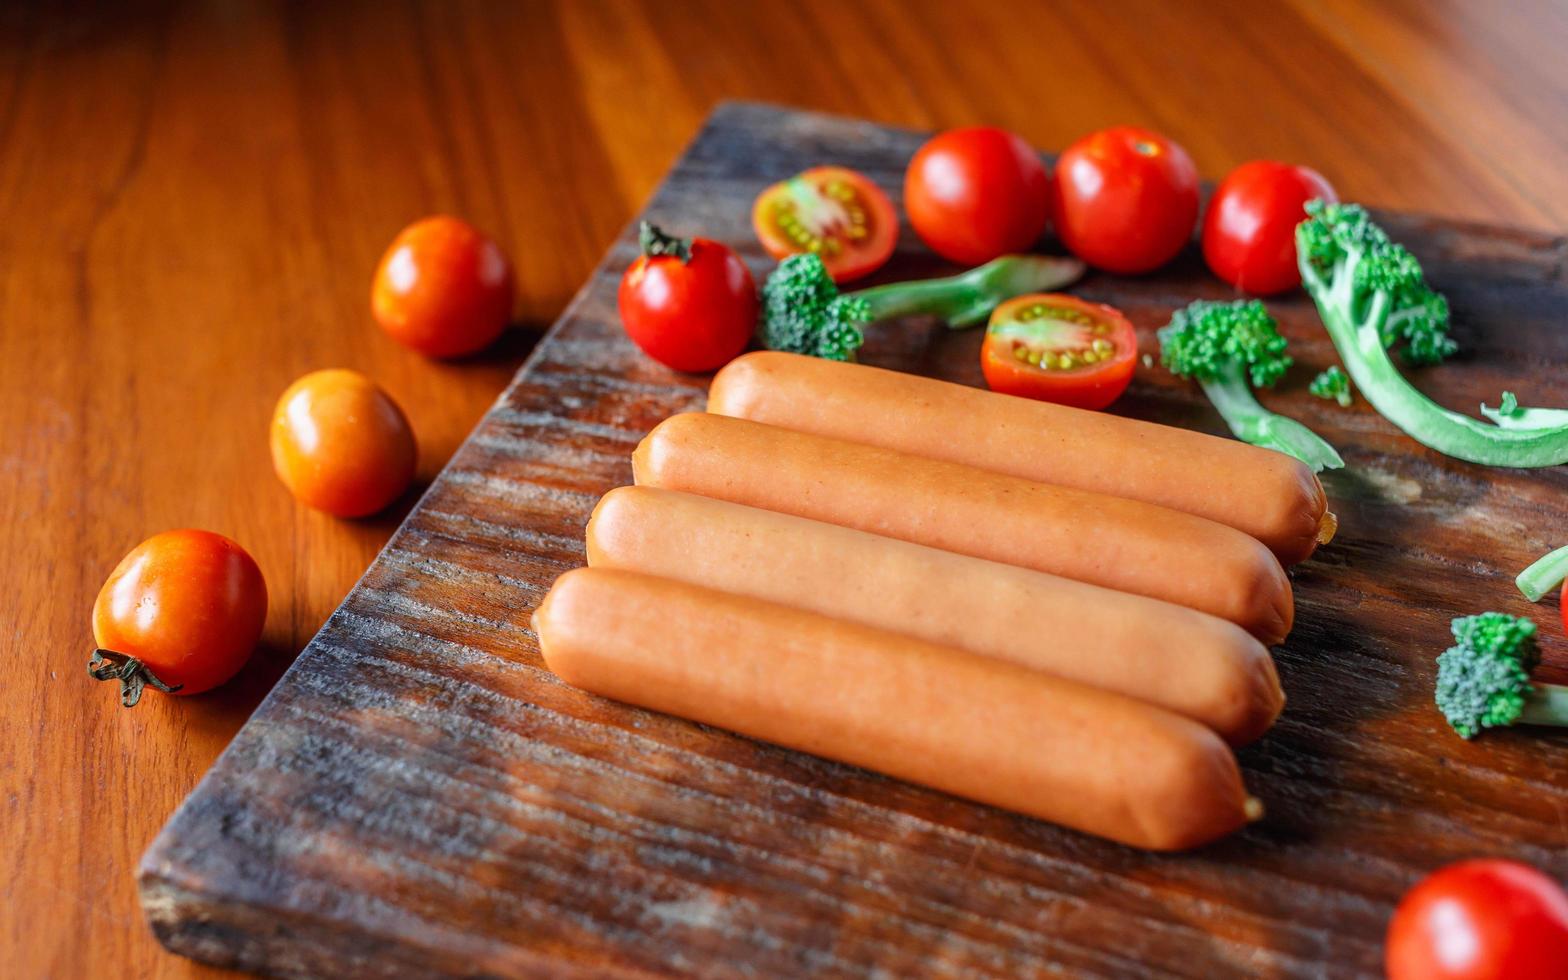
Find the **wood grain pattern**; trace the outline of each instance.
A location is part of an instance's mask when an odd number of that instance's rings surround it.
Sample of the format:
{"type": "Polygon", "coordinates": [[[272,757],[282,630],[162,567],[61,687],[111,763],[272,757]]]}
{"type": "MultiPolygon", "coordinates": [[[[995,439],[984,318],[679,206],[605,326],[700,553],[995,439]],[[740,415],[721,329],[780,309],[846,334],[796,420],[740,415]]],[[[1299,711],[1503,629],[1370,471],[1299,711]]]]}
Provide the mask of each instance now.
{"type": "MultiPolygon", "coordinates": [[[[1358,0],[1038,2],[968,6],[938,0],[471,3],[0,3],[0,468],[0,539],[7,561],[0,601],[0,660],[18,666],[0,710],[1,956],[12,976],[188,976],[213,972],[160,951],[136,903],[136,858],[390,535],[401,515],[342,523],[297,508],[269,474],[262,428],[276,396],[294,376],[316,367],[352,366],[374,375],[405,405],[421,440],[423,480],[433,477],[720,97],[764,98],[929,129],[984,121],[1012,127],[1040,147],[1060,147],[1086,130],[1121,121],[1153,125],[1184,141],[1208,176],[1265,153],[1314,163],[1352,199],[1482,221],[1568,228],[1568,75],[1562,60],[1568,17],[1546,0],[1488,4],[1358,0]],[[258,557],[271,587],[272,611],[260,654],[236,683],[199,699],[149,699],[133,713],[82,677],[92,596],[119,556],[151,532],[191,524],[234,535],[258,557]],[[378,252],[405,221],[437,209],[458,212],[498,235],[520,269],[519,330],[489,357],[433,366],[385,341],[369,323],[365,292],[378,252]]],[[[1457,406],[1561,361],[1557,341],[1526,349],[1504,333],[1463,337],[1482,346],[1471,364],[1433,377],[1457,406]]],[[[1496,270],[1557,268],[1553,249],[1495,239],[1471,258],[1496,270]]],[[[1496,557],[1488,535],[1462,529],[1457,550],[1427,548],[1453,563],[1496,557]]],[[[1391,455],[1409,444],[1367,419],[1357,423],[1391,455]]],[[[1519,301],[1542,318],[1549,293],[1528,284],[1519,301]]],[[[1552,513],[1548,493],[1523,501],[1536,519],[1552,513]]],[[[1518,529],[1520,554],[1543,541],[1532,526],[1518,529]]],[[[1463,509],[1428,507],[1433,515],[1462,521],[1463,509]]],[[[1417,600],[1441,594],[1435,584],[1416,583],[1417,600]]],[[[587,440],[578,463],[609,447],[587,440]]]]}
{"type": "MultiPolygon", "coordinates": [[[[1350,466],[1325,481],[1343,525],[1334,545],[1295,572],[1299,624],[1278,657],[1290,705],[1275,732],[1241,754],[1250,786],[1271,808],[1266,822],[1189,857],[1155,857],[844,767],[595,698],[559,683],[543,668],[526,619],[556,573],[582,562],[581,529],[600,492],[629,480],[628,452],[661,417],[703,404],[703,380],[672,375],[643,359],[621,335],[612,304],[619,274],[636,254],[629,228],[513,384],[148,853],[142,868],[143,901],[160,939],[183,953],[284,975],[434,973],[834,973],[1163,976],[1371,974],[1377,970],[1384,921],[1401,890],[1433,864],[1477,852],[1510,854],[1568,876],[1568,738],[1509,732],[1469,745],[1449,735],[1429,703],[1431,671],[1450,616],[1484,606],[1526,611],[1507,579],[1559,526],[1567,473],[1485,471],[1420,451],[1364,408],[1347,412],[1304,395],[1304,379],[1332,356],[1305,298],[1277,304],[1303,365],[1277,399],[1340,447],[1350,466]]],[[[1414,218],[1389,220],[1453,296],[1468,362],[1423,375],[1433,392],[1462,403],[1528,372],[1547,404],[1568,399],[1550,323],[1568,309],[1560,240],[1414,218]],[[1501,337],[1529,336],[1533,371],[1501,349],[1501,337]]],[[[649,204],[648,218],[740,244],[759,271],[767,264],[747,239],[747,201],[764,185],[819,159],[842,160],[894,189],[917,134],[738,103],[720,109],[649,204]]],[[[975,383],[979,335],[911,322],[875,329],[865,360],[975,383]]],[[[1126,309],[1152,350],[1152,328],[1189,295],[1221,295],[1191,256],[1138,281],[1093,276],[1079,292],[1126,309]]],[[[1198,393],[1157,370],[1145,370],[1119,411],[1214,430],[1217,425],[1198,393]]],[[[890,276],[923,263],[909,234],[890,276]]]]}

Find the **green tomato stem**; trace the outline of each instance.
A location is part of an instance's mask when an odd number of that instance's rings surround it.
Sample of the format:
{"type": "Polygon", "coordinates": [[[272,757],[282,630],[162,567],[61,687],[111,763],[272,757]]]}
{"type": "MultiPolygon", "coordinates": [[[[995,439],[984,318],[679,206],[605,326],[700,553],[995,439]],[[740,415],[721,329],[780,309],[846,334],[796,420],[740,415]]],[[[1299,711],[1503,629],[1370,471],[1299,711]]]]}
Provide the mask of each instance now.
{"type": "Polygon", "coordinates": [[[934,315],[944,319],[951,328],[962,328],[984,321],[1001,302],[1023,294],[1061,289],[1081,277],[1086,267],[1081,261],[1070,258],[1029,255],[1004,256],[955,276],[882,285],[848,294],[866,302],[873,321],[912,315],[934,315]]]}
{"type": "Polygon", "coordinates": [[[1526,695],[1525,700],[1516,724],[1525,724],[1568,727],[1568,687],[1554,684],[1532,684],[1530,693],[1526,695]]]}
{"type": "Polygon", "coordinates": [[[1205,393],[1225,420],[1233,434],[1244,442],[1285,453],[1306,463],[1315,472],[1343,467],[1343,460],[1334,448],[1314,432],[1297,421],[1270,411],[1259,403],[1240,363],[1232,361],[1222,371],[1211,378],[1199,380],[1205,393]]]}
{"type": "Polygon", "coordinates": [[[1538,601],[1545,595],[1560,586],[1568,576],[1568,545],[1552,551],[1531,564],[1516,577],[1516,584],[1523,595],[1532,602],[1538,601]]]}

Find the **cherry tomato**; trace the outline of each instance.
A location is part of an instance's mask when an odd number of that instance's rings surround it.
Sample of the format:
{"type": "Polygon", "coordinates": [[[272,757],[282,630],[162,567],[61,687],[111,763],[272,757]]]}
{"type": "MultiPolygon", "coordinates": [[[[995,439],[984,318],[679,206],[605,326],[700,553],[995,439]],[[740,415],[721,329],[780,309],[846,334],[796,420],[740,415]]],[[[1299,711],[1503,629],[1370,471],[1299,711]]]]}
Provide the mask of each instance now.
{"type": "Polygon", "coordinates": [[[972,265],[986,262],[1001,255],[1029,250],[1045,231],[1049,217],[1049,176],[1039,157],[1022,138],[999,128],[979,127],[945,131],[925,143],[912,158],[905,175],[904,204],[914,230],[931,249],[951,261],[972,265]]]}
{"type": "Polygon", "coordinates": [[[755,330],[758,313],[758,299],[752,275],[737,255],[723,244],[704,238],[682,239],[669,236],[645,222],[641,230],[642,253],[623,274],[618,293],[618,308],[627,335],[650,357],[679,372],[704,372],[716,369],[740,354],[755,330]]]}
{"type": "Polygon", "coordinates": [[[1568,633],[1568,581],[1565,581],[1563,589],[1560,595],[1560,614],[1564,627],[1565,633],[1568,633]]]}
{"type": "Polygon", "coordinates": [[[1221,182],[1209,204],[1202,231],[1202,248],[1207,263],[1216,276],[1246,293],[1265,296],[1300,286],[1294,235],[1296,226],[1305,218],[1304,204],[1316,198],[1337,201],[1335,191],[1321,175],[1309,168],[1262,160],[1240,165],[1221,182]]]}
{"type": "Polygon", "coordinates": [[[1116,400],[1129,385],[1137,353],[1136,335],[1130,322],[1116,309],[1060,294],[1030,294],[1014,298],[998,306],[991,315],[981,351],[981,365],[988,386],[995,391],[1088,409],[1101,410],[1116,400]]]}
{"type": "Polygon", "coordinates": [[[883,266],[893,253],[897,237],[897,216],[892,204],[884,192],[860,173],[841,166],[814,167],[764,190],[755,201],[752,215],[753,227],[763,247],[775,260],[806,251],[817,252],[835,282],[845,282],[865,276],[883,266]]]}
{"type": "Polygon", "coordinates": [[[385,332],[404,345],[433,358],[449,358],[474,353],[493,343],[511,319],[514,297],[514,279],[510,263],[499,247],[471,225],[450,216],[433,216],[409,225],[393,240],[375,272],[372,291],[372,314],[385,332]]]}
{"type": "Polygon", "coordinates": [[[414,476],[417,451],[413,433],[402,410],[379,386],[357,371],[335,369],[312,372],[298,379],[282,395],[273,414],[270,443],[274,470],[296,499],[309,506],[340,517],[360,517],[382,510],[404,492],[414,476]]]}
{"type": "Polygon", "coordinates": [[[1070,250],[1095,267],[1120,275],[1148,272],[1170,261],[1190,239],[1199,209],[1198,173],[1184,148],[1156,133],[1135,127],[1119,126],[1093,133],[1073,143],[1059,158],[1053,183],[1053,216],[1061,242],[1070,250]]]}
{"type": "Polygon", "coordinates": [[[261,634],[267,611],[267,592],[262,573],[250,555],[233,540],[212,532],[188,529],[165,532],[145,540],[120,561],[99,592],[93,610],[93,633],[101,653],[111,656],[112,669],[95,656],[94,677],[122,680],[122,704],[134,705],[145,682],[184,696],[210,690],[233,677],[249,658],[261,634]]]}
{"type": "Polygon", "coordinates": [[[1392,917],[1386,941],[1385,962],[1389,980],[1547,980],[1568,974],[1568,897],[1554,881],[1534,869],[1509,860],[1483,859],[1464,861],[1447,866],[1426,877],[1404,896],[1392,917]]]}

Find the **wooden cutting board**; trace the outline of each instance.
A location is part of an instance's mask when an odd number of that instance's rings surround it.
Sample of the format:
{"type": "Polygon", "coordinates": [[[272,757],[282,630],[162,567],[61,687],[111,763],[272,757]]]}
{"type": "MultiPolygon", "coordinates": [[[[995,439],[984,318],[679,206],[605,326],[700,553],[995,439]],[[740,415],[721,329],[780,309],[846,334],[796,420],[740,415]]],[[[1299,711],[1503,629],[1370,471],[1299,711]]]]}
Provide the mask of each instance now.
{"type": "MultiPolygon", "coordinates": [[[[600,493],[630,481],[629,452],[667,414],[703,407],[706,378],[671,374],[625,340],[615,312],[616,282],[636,253],[634,222],[359,583],[154,842],[139,868],[142,901],[156,934],[171,950],[203,960],[282,975],[801,975],[1352,976],[1378,972],[1382,933],[1395,900],[1421,873],[1475,854],[1514,856],[1568,879],[1568,736],[1538,730],[1497,732],[1468,744],[1450,733],[1430,703],[1435,655],[1447,645],[1450,617],[1488,609],[1536,615],[1551,663],[1568,662],[1554,606],[1530,606],[1512,589],[1511,576],[1542,551],[1568,541],[1564,469],[1518,472],[1475,467],[1425,451],[1359,403],[1349,411],[1307,396],[1306,381],[1335,356],[1309,301],[1299,295],[1273,303],[1300,364],[1265,401],[1319,431],[1342,451],[1348,467],[1323,479],[1342,526],[1337,540],[1295,571],[1297,627],[1277,654],[1289,704],[1275,731],[1240,754],[1250,788],[1269,808],[1265,821],[1198,853],[1159,857],[699,725],[605,701],[564,686],[542,667],[528,616],[557,574],[582,562],[581,528],[600,493]]],[[[1452,302],[1463,357],[1416,376],[1428,393],[1466,411],[1508,387],[1529,404],[1568,404],[1568,293],[1564,240],[1410,216],[1384,215],[1387,228],[1415,251],[1452,302]]],[[[673,231],[719,238],[740,250],[761,277],[769,265],[749,233],[749,203],[761,187],[815,163],[843,163],[868,173],[897,198],[903,166],[922,134],[745,103],[719,107],[642,215],[673,231]]],[[[1122,308],[1137,325],[1145,352],[1171,309],[1194,298],[1228,295],[1191,253],[1158,274],[1131,280],[1092,275],[1075,291],[1122,308]]],[[[978,384],[979,334],[915,321],[872,327],[864,361],[978,384]]],[[[1116,412],[1222,433],[1201,393],[1155,368],[1143,368],[1116,412]]],[[[948,272],[906,230],[885,280],[948,272]]]]}

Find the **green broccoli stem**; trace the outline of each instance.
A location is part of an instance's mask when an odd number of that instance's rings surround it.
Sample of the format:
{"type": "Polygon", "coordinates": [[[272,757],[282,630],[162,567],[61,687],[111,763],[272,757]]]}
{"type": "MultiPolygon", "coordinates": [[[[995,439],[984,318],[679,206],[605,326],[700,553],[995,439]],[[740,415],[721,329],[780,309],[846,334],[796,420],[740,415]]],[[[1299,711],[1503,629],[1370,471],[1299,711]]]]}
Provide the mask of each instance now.
{"type": "Polygon", "coordinates": [[[984,321],[1000,302],[1028,293],[1053,291],[1070,284],[1082,275],[1084,265],[1076,259],[1030,255],[1004,256],[955,276],[877,286],[851,293],[851,297],[866,300],[872,321],[919,314],[939,316],[953,328],[962,328],[984,321]]]}
{"type": "Polygon", "coordinates": [[[1244,442],[1285,453],[1306,463],[1315,472],[1343,467],[1343,460],[1334,448],[1304,425],[1289,418],[1270,411],[1259,403],[1240,363],[1232,360],[1217,374],[1199,381],[1209,399],[1225,420],[1233,434],[1244,442]]]}
{"type": "Polygon", "coordinates": [[[1362,317],[1355,316],[1354,263],[1348,260],[1327,285],[1303,259],[1303,281],[1316,303],[1322,320],[1353,382],[1374,409],[1412,438],[1434,450],[1456,458],[1485,465],[1520,468],[1550,466],[1568,462],[1568,429],[1505,429],[1447,409],[1430,400],[1401,375],[1382,342],[1380,329],[1389,314],[1390,298],[1385,290],[1374,293],[1362,317]]]}
{"type": "Polygon", "coordinates": [[[1516,430],[1542,430],[1568,428],[1568,410],[1544,408],[1516,408],[1509,412],[1491,408],[1483,404],[1480,409],[1482,415],[1488,418],[1500,428],[1516,430]]]}
{"type": "Polygon", "coordinates": [[[1532,682],[1530,692],[1526,695],[1516,724],[1524,724],[1568,727],[1568,687],[1555,684],[1540,684],[1532,682]]]}
{"type": "Polygon", "coordinates": [[[1516,585],[1524,596],[1532,602],[1538,601],[1545,595],[1560,586],[1568,575],[1568,546],[1564,546],[1549,553],[1532,563],[1516,577],[1516,585]]]}

